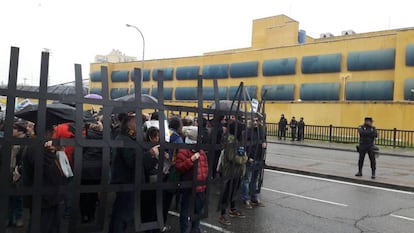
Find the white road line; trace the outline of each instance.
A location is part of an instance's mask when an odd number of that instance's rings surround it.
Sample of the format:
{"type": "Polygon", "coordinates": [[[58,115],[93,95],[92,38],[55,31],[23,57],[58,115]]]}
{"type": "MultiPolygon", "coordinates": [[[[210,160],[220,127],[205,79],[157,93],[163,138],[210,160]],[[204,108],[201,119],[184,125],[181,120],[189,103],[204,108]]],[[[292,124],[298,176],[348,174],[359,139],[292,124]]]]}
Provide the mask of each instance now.
{"type": "MultiPolygon", "coordinates": [[[[201,221],[200,223],[201,225],[214,230],[224,233],[234,233],[230,231],[218,226],[210,224],[210,223],[205,222],[201,221]]],[[[179,217],[180,215],[179,213],[171,211],[168,212],[168,213],[173,216],[179,217]]]]}
{"type": "Polygon", "coordinates": [[[316,198],[310,197],[305,196],[292,193],[290,193],[282,191],[275,190],[263,187],[262,186],[262,190],[264,190],[272,192],[286,195],[295,197],[309,200],[323,203],[328,204],[344,207],[348,207],[348,205],[340,203],[324,200],[316,198]]]}
{"type": "Polygon", "coordinates": [[[410,221],[414,221],[414,218],[411,218],[403,216],[391,214],[390,216],[393,217],[406,220],[410,221]]]}
{"type": "Polygon", "coordinates": [[[265,169],[265,171],[273,173],[281,174],[299,177],[317,180],[347,185],[361,187],[373,189],[390,192],[398,193],[403,194],[414,195],[414,192],[404,191],[386,188],[379,187],[367,185],[360,184],[342,181],[335,180],[331,179],[317,177],[305,175],[298,174],[285,172],[267,169],[265,169]]]}

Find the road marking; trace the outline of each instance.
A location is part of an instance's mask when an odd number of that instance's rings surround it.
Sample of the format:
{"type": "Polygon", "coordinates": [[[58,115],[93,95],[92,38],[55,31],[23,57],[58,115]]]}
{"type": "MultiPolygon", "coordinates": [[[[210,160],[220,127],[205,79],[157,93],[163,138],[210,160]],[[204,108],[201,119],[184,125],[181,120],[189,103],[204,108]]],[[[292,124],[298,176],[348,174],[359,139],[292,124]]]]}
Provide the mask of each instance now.
{"type": "MultiPolygon", "coordinates": [[[[234,233],[230,231],[218,226],[205,222],[201,221],[200,224],[201,225],[214,230],[224,233],[234,233]]],[[[169,211],[168,213],[173,216],[178,217],[180,216],[180,214],[176,212],[172,211],[169,211]]]]}
{"type": "Polygon", "coordinates": [[[273,173],[281,174],[299,177],[317,180],[331,182],[331,183],[335,183],[347,185],[361,187],[391,192],[403,194],[414,195],[414,192],[404,191],[386,188],[379,187],[367,185],[360,184],[343,181],[341,181],[330,179],[317,177],[306,175],[297,174],[293,173],[278,171],[269,169],[265,169],[265,171],[273,173]]]}
{"type": "Polygon", "coordinates": [[[391,214],[390,216],[393,217],[406,220],[410,221],[414,221],[414,218],[411,218],[403,216],[391,214]]]}
{"type": "Polygon", "coordinates": [[[328,204],[344,207],[348,207],[348,205],[340,203],[324,200],[311,197],[300,195],[292,193],[290,193],[282,191],[275,190],[263,187],[262,186],[262,190],[264,190],[272,192],[286,195],[300,198],[314,201],[323,203],[328,204]]]}

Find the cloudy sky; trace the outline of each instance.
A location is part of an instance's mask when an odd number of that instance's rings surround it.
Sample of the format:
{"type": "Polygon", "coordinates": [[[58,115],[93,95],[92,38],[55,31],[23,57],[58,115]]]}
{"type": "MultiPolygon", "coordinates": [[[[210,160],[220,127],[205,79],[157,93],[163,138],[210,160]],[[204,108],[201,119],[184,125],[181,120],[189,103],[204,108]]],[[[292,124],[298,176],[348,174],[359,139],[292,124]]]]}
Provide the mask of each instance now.
{"type": "Polygon", "coordinates": [[[99,0],[2,0],[0,4],[1,11],[0,18],[0,82],[7,83],[10,47],[15,46],[20,47],[19,83],[38,85],[40,65],[40,53],[45,48],[51,50],[50,83],[55,84],[74,80],[73,63],[82,63],[84,78],[88,77],[89,65],[97,54],[107,54],[113,49],[118,49],[130,56],[141,56],[142,47],[140,38],[136,31],[125,26],[126,22],[135,25],[141,29],[146,39],[146,59],[200,55],[205,52],[250,46],[252,19],[285,14],[299,21],[301,29],[305,29],[310,36],[318,37],[320,33],[329,32],[338,35],[343,30],[352,29],[357,32],[365,32],[414,26],[413,2],[404,0],[383,1],[373,0],[347,0],[340,1],[312,0],[253,0],[152,0],[148,1],[130,0],[107,1],[99,0]]]}

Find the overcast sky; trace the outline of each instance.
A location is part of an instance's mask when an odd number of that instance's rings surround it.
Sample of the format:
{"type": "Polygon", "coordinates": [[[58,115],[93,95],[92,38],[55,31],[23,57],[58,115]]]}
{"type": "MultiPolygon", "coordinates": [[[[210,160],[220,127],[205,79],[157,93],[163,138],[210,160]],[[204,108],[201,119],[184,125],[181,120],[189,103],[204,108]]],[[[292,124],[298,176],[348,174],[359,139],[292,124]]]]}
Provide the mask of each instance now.
{"type": "Polygon", "coordinates": [[[252,20],[281,14],[285,14],[299,21],[301,29],[306,30],[309,36],[318,37],[320,33],[329,32],[338,35],[343,30],[352,29],[357,32],[365,32],[414,26],[413,2],[405,0],[382,1],[374,0],[345,0],[341,1],[313,0],[253,0],[151,0],[147,1],[131,0],[106,1],[101,0],[2,0],[0,5],[1,12],[0,17],[0,82],[7,83],[9,62],[10,46],[20,46],[19,84],[26,78],[26,84],[38,85],[40,66],[40,54],[43,48],[51,49],[50,83],[55,84],[74,80],[74,63],[82,63],[84,78],[88,77],[89,65],[97,54],[107,54],[113,49],[118,49],[130,56],[141,57],[142,46],[140,36],[131,28],[126,28],[125,23],[134,24],[141,29],[146,38],[146,59],[163,58],[200,55],[205,52],[250,46],[252,20]]]}

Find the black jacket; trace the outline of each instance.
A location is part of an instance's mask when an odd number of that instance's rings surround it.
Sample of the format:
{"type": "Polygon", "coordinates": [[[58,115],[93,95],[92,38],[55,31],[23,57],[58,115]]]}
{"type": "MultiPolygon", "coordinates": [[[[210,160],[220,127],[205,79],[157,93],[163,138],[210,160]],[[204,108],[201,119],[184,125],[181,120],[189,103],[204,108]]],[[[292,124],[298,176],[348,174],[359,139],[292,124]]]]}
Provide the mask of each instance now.
{"type": "MultiPolygon", "coordinates": [[[[68,179],[64,177],[60,170],[58,166],[58,162],[56,152],[50,151],[46,149],[42,149],[42,154],[36,154],[37,148],[30,146],[27,150],[34,153],[27,153],[23,154],[23,172],[22,176],[23,180],[23,184],[26,186],[33,186],[34,182],[35,168],[35,160],[43,158],[42,163],[43,169],[43,173],[42,177],[43,181],[43,186],[50,192],[47,194],[42,196],[42,208],[46,208],[58,205],[63,201],[64,195],[59,193],[60,186],[68,183],[68,179]]],[[[25,203],[31,207],[31,198],[28,199],[29,203],[25,203]]]]}
{"type": "MultiPolygon", "coordinates": [[[[111,183],[116,184],[130,184],[134,183],[135,170],[135,166],[136,152],[134,148],[113,148],[113,155],[111,167],[112,175],[111,183]]],[[[114,140],[129,141],[134,141],[134,139],[127,135],[120,133],[114,140]]]]}
{"type": "MultiPolygon", "coordinates": [[[[102,154],[103,150],[102,147],[86,147],[83,149],[83,153],[82,157],[83,161],[82,168],[82,180],[94,180],[98,181],[101,179],[102,159],[102,154]]],[[[101,131],[97,131],[92,129],[88,129],[87,132],[86,139],[101,140],[103,137],[103,132],[101,131]]]]}
{"type": "Polygon", "coordinates": [[[279,128],[279,130],[285,130],[288,123],[286,118],[281,118],[278,124],[279,128]]]}
{"type": "Polygon", "coordinates": [[[259,161],[263,160],[263,149],[262,144],[265,140],[265,136],[264,127],[256,127],[254,128],[249,128],[246,132],[247,136],[246,134],[247,143],[246,150],[248,157],[254,159],[255,161],[259,161]]]}
{"type": "Polygon", "coordinates": [[[358,132],[360,136],[360,138],[359,143],[360,147],[372,147],[374,144],[375,138],[379,137],[377,131],[375,127],[366,125],[363,125],[358,128],[358,132]]]}
{"type": "Polygon", "coordinates": [[[291,128],[293,129],[297,128],[298,124],[299,123],[295,120],[291,120],[290,125],[291,128]]]}

